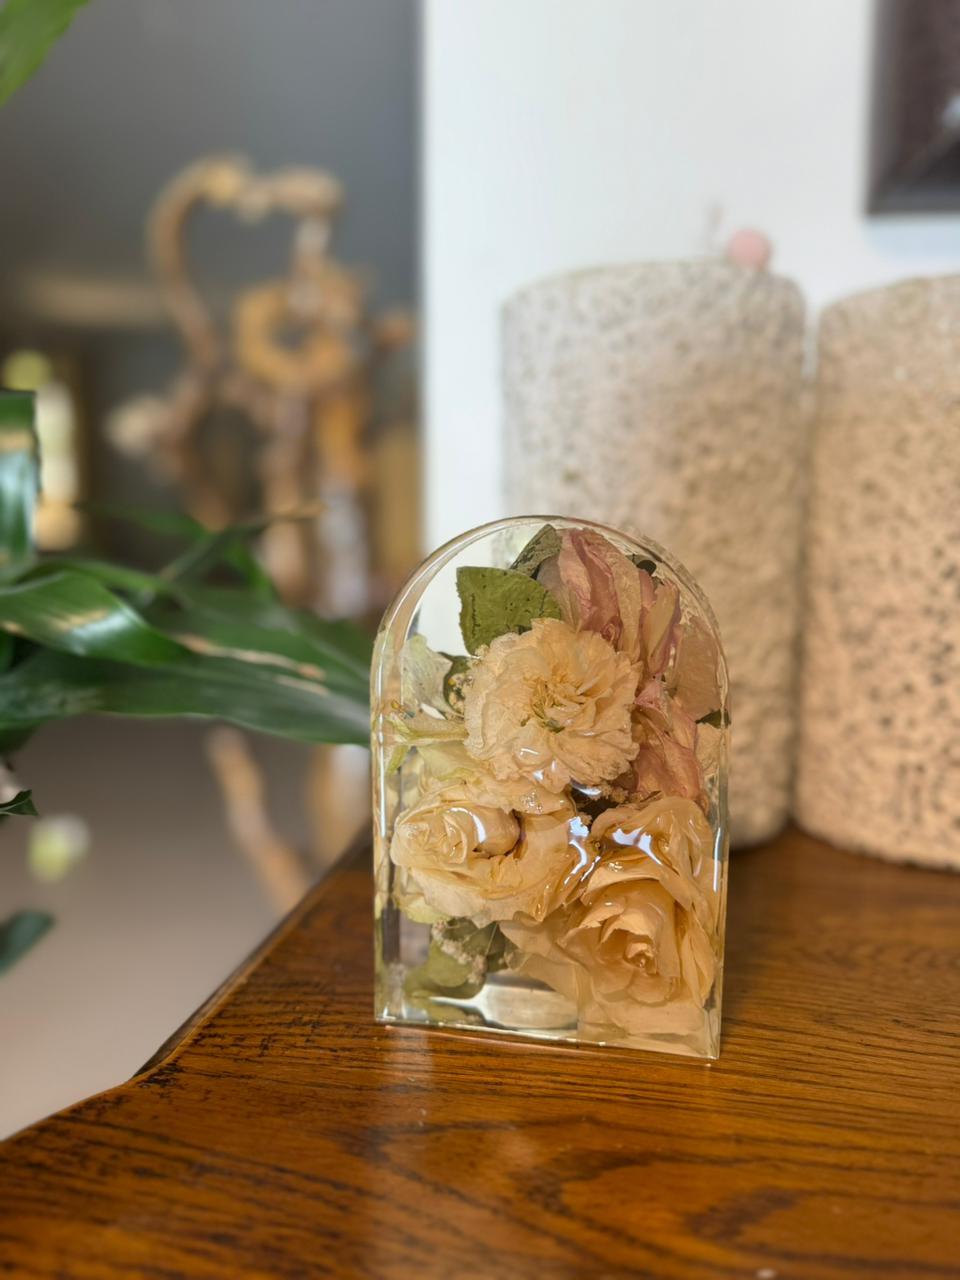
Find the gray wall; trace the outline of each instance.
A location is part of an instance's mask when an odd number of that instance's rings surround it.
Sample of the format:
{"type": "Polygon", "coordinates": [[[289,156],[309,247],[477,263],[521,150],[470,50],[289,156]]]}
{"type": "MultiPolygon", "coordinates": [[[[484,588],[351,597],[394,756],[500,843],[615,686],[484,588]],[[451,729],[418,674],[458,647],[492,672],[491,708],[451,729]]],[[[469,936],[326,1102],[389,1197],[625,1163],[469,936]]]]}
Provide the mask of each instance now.
{"type": "MultiPolygon", "coordinates": [[[[409,302],[415,294],[415,0],[92,0],[33,80],[0,113],[0,287],[8,298],[32,272],[143,274],[143,216],[158,188],[180,167],[207,151],[242,150],[262,169],[289,163],[325,165],[344,180],[348,201],[335,244],[344,260],[370,265],[383,300],[409,302]]],[[[276,225],[256,234],[214,226],[204,228],[199,247],[213,277],[244,278],[283,264],[284,229],[276,225]]]]}

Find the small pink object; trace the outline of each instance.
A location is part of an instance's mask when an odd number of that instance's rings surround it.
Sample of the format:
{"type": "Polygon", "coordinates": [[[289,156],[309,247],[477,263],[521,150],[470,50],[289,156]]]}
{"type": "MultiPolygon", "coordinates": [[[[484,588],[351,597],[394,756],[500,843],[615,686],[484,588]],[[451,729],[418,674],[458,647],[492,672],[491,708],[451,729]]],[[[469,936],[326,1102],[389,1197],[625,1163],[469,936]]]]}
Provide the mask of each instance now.
{"type": "Polygon", "coordinates": [[[756,269],[765,269],[769,264],[773,250],[772,241],[762,232],[756,229],[744,228],[733,233],[727,242],[725,249],[725,255],[728,260],[739,265],[756,269]]]}

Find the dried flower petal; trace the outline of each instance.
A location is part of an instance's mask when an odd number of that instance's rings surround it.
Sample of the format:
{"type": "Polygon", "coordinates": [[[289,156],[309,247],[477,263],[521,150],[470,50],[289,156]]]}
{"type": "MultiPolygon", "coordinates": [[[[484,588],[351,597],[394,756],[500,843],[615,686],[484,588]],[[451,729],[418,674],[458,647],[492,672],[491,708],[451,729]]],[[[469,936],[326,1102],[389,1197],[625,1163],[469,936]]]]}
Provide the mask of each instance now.
{"type": "Polygon", "coordinates": [[[668,684],[677,702],[690,717],[696,721],[717,709],[720,704],[720,675],[718,646],[714,635],[705,622],[696,616],[686,621],[680,633],[675,661],[668,677],[668,684]]]}
{"type": "Polygon", "coordinates": [[[670,797],[640,808],[628,805],[602,814],[594,822],[588,843],[599,859],[591,875],[581,883],[579,899],[539,922],[521,918],[501,924],[502,932],[519,950],[514,965],[522,973],[546,983],[578,1005],[581,1025],[596,1033],[639,1035],[694,1032],[701,1024],[703,1006],[711,991],[716,973],[716,958],[710,941],[716,921],[711,887],[713,834],[700,809],[689,801],[670,797]]]}
{"type": "Polygon", "coordinates": [[[589,631],[579,632],[565,622],[537,618],[528,633],[503,635],[492,642],[477,665],[465,694],[464,719],[467,729],[466,750],[499,780],[530,779],[551,791],[560,792],[573,780],[587,785],[610,779],[621,773],[637,750],[631,734],[631,710],[637,683],[637,671],[623,653],[617,653],[601,636],[589,631]]]}
{"type": "Polygon", "coordinates": [[[477,804],[473,796],[463,788],[450,788],[430,794],[398,817],[390,850],[391,860],[406,871],[407,881],[416,886],[428,907],[447,917],[468,917],[478,926],[509,918],[520,912],[538,921],[568,898],[590,861],[582,846],[587,833],[569,801],[556,813],[517,818],[508,812],[477,804]]]}

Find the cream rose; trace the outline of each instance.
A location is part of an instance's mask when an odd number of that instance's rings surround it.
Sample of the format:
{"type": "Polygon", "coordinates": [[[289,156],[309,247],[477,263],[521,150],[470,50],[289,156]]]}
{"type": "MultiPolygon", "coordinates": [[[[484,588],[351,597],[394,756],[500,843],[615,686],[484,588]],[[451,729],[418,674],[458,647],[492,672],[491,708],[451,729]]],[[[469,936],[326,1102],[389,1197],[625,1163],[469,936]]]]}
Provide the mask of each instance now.
{"type": "Polygon", "coordinates": [[[641,808],[625,806],[603,812],[594,822],[587,845],[598,860],[592,873],[582,884],[577,900],[541,922],[521,920],[502,924],[503,933],[520,951],[517,970],[550,985],[577,1005],[581,1024],[605,1035],[688,1034],[700,1029],[704,1004],[712,989],[717,967],[714,939],[718,910],[713,884],[713,833],[701,810],[690,799],[664,798],[641,808]]]}
{"type": "Polygon", "coordinates": [[[427,795],[397,818],[390,850],[391,860],[405,872],[405,894],[414,886],[430,909],[443,917],[470,917],[479,927],[520,913],[539,921],[571,896],[589,863],[584,847],[587,829],[568,801],[555,813],[517,817],[507,811],[479,804],[471,792],[463,788],[448,788],[427,795]]]}
{"type": "Polygon", "coordinates": [[[625,654],[616,652],[602,636],[553,619],[536,619],[528,633],[509,633],[495,639],[477,664],[465,694],[464,715],[467,751],[499,780],[531,779],[552,792],[560,792],[573,780],[589,786],[621,774],[638,750],[631,733],[631,712],[639,672],[625,654]]]}
{"type": "Polygon", "coordinates": [[[425,789],[435,790],[441,787],[460,786],[480,805],[531,814],[553,812],[569,804],[565,794],[551,791],[533,779],[524,777],[500,780],[471,756],[462,743],[443,743],[420,747],[418,752],[426,783],[425,789]]]}

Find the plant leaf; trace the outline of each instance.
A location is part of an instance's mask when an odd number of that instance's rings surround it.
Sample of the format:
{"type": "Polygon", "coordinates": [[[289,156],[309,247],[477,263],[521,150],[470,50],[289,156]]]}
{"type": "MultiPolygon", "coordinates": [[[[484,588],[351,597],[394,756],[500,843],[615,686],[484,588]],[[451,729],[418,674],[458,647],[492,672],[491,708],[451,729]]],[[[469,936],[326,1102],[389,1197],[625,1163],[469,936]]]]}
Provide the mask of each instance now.
{"type": "Polygon", "coordinates": [[[552,525],[545,524],[526,545],[511,566],[513,570],[533,577],[543,562],[552,556],[559,554],[561,547],[560,535],[552,525]]]}
{"type": "Polygon", "coordinates": [[[92,577],[73,571],[64,570],[52,575],[0,588],[0,628],[48,647],[79,655],[147,665],[166,664],[177,661],[184,651],[180,645],[148,624],[135,609],[92,577]]]}
{"type": "Polygon", "coordinates": [[[483,986],[483,969],[477,975],[477,965],[469,959],[460,960],[446,953],[436,941],[431,941],[426,960],[407,974],[404,984],[405,993],[410,996],[420,996],[439,993],[447,996],[467,998],[476,994],[483,986]]]}
{"type": "Polygon", "coordinates": [[[498,961],[505,951],[506,940],[496,922],[480,927],[468,918],[455,918],[446,920],[434,926],[434,935],[448,953],[463,959],[481,957],[486,965],[498,961]]]}
{"type": "Polygon", "coordinates": [[[103,713],[141,718],[168,717],[194,717],[220,719],[243,727],[306,742],[369,744],[369,709],[367,691],[350,695],[329,689],[323,684],[268,667],[225,659],[188,654],[172,667],[142,667],[82,658],[53,651],[40,651],[0,676],[0,735],[30,732],[46,721],[86,714],[103,713]]]}
{"type": "Polygon", "coordinates": [[[195,590],[196,599],[214,598],[216,605],[176,609],[167,604],[146,618],[96,580],[69,570],[0,590],[0,627],[28,637],[48,649],[32,654],[0,676],[0,740],[27,733],[46,720],[90,712],[146,716],[207,716],[305,741],[368,743],[370,638],[347,622],[326,622],[310,614],[253,598],[245,591],[195,590]]]}
{"type": "Polygon", "coordinates": [[[496,922],[479,929],[470,919],[455,919],[441,922],[432,926],[432,938],[425,961],[409,972],[404,984],[406,994],[415,998],[439,994],[454,998],[470,998],[482,988],[486,974],[502,968],[506,941],[496,922]]]}
{"type": "Polygon", "coordinates": [[[46,913],[32,910],[26,910],[15,913],[0,924],[0,973],[4,972],[25,955],[53,925],[54,921],[53,917],[46,913]]]}
{"type": "Polygon", "coordinates": [[[443,696],[448,707],[456,713],[462,714],[465,700],[465,688],[471,672],[472,660],[464,655],[442,655],[450,660],[450,666],[443,683],[443,696]]]}
{"type": "Polygon", "coordinates": [[[88,0],[8,0],[0,13],[0,105],[12,95],[34,72],[44,60],[53,44],[62,36],[69,26],[75,13],[88,0]]]}
{"type": "MultiPolygon", "coordinates": [[[[33,426],[33,397],[31,393],[0,391],[0,578],[14,577],[33,560],[33,520],[39,476],[36,435],[33,426]]],[[[0,13],[0,24],[5,14],[5,10],[0,13]]]]}
{"type": "MultiPolygon", "coordinates": [[[[170,585],[182,581],[202,579],[207,572],[221,563],[230,566],[258,598],[265,600],[277,599],[276,592],[271,580],[246,542],[251,537],[262,531],[270,522],[270,518],[263,518],[217,531],[210,530],[192,517],[183,513],[144,510],[121,504],[84,504],[85,509],[112,519],[132,524],[163,536],[177,539],[188,544],[188,550],[174,559],[162,572],[160,580],[170,585]]],[[[158,585],[153,589],[159,592],[163,588],[158,585]]]]}
{"type": "Polygon", "coordinates": [[[248,521],[236,523],[218,531],[205,530],[184,553],[162,570],[162,576],[171,581],[176,581],[202,578],[209,569],[220,562],[226,562],[238,567],[238,557],[248,584],[259,589],[266,585],[270,597],[275,598],[275,592],[268,576],[259,564],[246,544],[247,540],[260,534],[270,525],[284,521],[300,521],[313,518],[318,512],[314,507],[282,514],[262,515],[248,521]]]}
{"type": "Polygon", "coordinates": [[[17,815],[24,816],[39,816],[32,800],[32,794],[30,790],[21,790],[13,798],[5,802],[0,802],[0,817],[17,815]]]}
{"type": "Polygon", "coordinates": [[[4,631],[0,631],[0,672],[6,670],[11,664],[13,660],[15,647],[15,641],[12,635],[4,631]]]}
{"type": "Polygon", "coordinates": [[[29,739],[35,726],[31,724],[8,730],[2,722],[2,714],[0,714],[0,762],[7,759],[29,739]]]}
{"type": "Polygon", "coordinates": [[[529,629],[534,619],[541,617],[561,619],[560,608],[556,600],[535,580],[521,572],[487,567],[463,567],[457,570],[456,581],[461,603],[460,624],[465,644],[470,653],[475,653],[501,634],[529,629]]]}
{"type": "Polygon", "coordinates": [[[205,587],[179,587],[176,595],[185,608],[220,618],[241,621],[254,621],[259,625],[276,630],[302,632],[327,649],[330,655],[368,681],[373,649],[373,635],[350,620],[323,618],[309,611],[286,606],[279,602],[265,601],[252,604],[246,593],[229,588],[205,587]]]}
{"type": "Polygon", "coordinates": [[[188,609],[170,614],[163,627],[178,643],[193,653],[270,668],[320,684],[364,701],[368,698],[369,666],[358,668],[339,651],[335,643],[326,642],[303,626],[293,626],[283,629],[263,625],[257,620],[253,609],[247,609],[252,619],[218,616],[215,612],[201,609],[188,609]]]}
{"type": "Polygon", "coordinates": [[[372,657],[373,636],[350,621],[323,619],[308,611],[288,607],[277,602],[252,600],[245,592],[205,587],[201,589],[178,588],[177,595],[182,607],[176,611],[163,604],[147,612],[147,618],[166,631],[183,633],[193,630],[226,647],[243,650],[262,644],[263,648],[288,658],[319,664],[331,679],[348,680],[367,695],[372,657]]]}
{"type": "Polygon", "coordinates": [[[208,534],[209,530],[193,517],[181,512],[148,509],[120,503],[90,502],[81,502],[76,505],[81,510],[102,517],[135,526],[160,535],[188,542],[208,534]]]}
{"type": "Polygon", "coordinates": [[[162,593],[174,593],[177,587],[156,574],[94,558],[78,556],[44,556],[20,580],[36,580],[63,571],[79,573],[95,579],[104,585],[118,590],[150,596],[162,593]]]}

